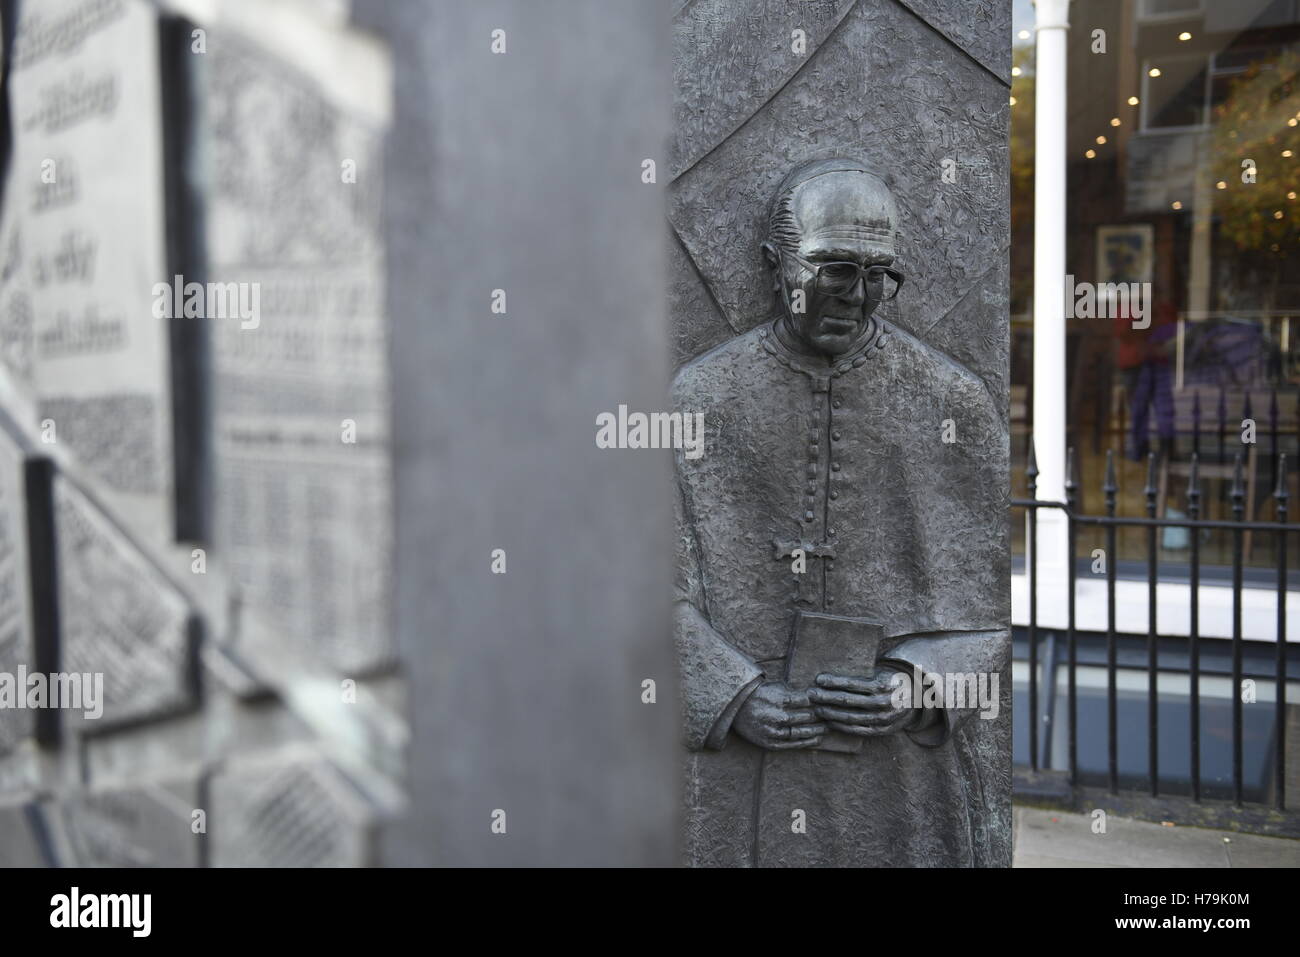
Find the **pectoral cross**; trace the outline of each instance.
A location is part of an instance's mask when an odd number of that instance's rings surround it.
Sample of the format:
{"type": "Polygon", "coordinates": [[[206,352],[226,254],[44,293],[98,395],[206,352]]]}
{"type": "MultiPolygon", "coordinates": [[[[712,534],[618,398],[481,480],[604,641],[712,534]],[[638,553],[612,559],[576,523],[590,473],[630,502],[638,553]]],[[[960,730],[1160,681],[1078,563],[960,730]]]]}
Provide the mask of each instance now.
{"type": "MultiPolygon", "coordinates": [[[[814,543],[799,541],[784,541],[773,540],[773,559],[779,561],[797,558],[796,551],[801,551],[804,558],[834,559],[835,555],[835,549],[833,544],[825,541],[814,543]]],[[[797,585],[796,602],[804,604],[816,605],[816,599],[803,596],[804,588],[797,585]]],[[[804,573],[795,573],[801,580],[804,573]]],[[[814,590],[819,586],[813,585],[814,590]]]]}
{"type": "Polygon", "coordinates": [[[793,558],[796,550],[802,550],[806,557],[819,558],[836,558],[834,545],[828,542],[810,543],[800,541],[794,542],[784,542],[773,540],[774,560],[780,560],[786,558],[793,558]]]}
{"type": "Polygon", "coordinates": [[[825,541],[813,543],[799,541],[785,542],[773,540],[773,560],[782,560],[788,558],[795,558],[795,551],[802,551],[804,558],[832,559],[836,557],[834,544],[825,541]]]}

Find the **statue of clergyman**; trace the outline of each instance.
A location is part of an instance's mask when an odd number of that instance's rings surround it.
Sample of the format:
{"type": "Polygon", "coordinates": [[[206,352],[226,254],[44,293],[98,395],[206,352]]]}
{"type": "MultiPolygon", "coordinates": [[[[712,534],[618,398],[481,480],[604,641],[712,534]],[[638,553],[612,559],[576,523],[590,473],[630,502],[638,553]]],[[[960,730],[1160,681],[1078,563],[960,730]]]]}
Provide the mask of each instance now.
{"type": "Polygon", "coordinates": [[[989,745],[996,703],[945,698],[926,707],[920,695],[898,692],[910,680],[1001,676],[1008,660],[1006,427],[996,402],[979,376],[873,313],[905,284],[897,265],[898,209],[887,185],[857,159],[833,158],[802,163],[784,178],[772,203],[764,252],[779,308],[777,317],[687,363],[674,382],[674,406],[683,413],[703,413],[709,434],[703,458],[677,457],[678,555],[675,630],[682,674],[687,754],[686,855],[696,865],[1003,865],[1009,862],[1004,780],[1010,758],[989,745]]]}

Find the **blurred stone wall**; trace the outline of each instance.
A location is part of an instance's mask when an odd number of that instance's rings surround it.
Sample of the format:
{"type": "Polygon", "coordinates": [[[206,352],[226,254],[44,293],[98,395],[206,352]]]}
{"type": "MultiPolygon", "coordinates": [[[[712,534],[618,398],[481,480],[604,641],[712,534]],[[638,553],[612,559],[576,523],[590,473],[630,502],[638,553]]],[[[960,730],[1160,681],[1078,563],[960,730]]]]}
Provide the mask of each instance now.
{"type": "Polygon", "coordinates": [[[392,545],[390,387],[384,295],[383,146],[390,116],[391,70],[385,43],[353,25],[347,3],[150,3],[143,0],[21,0],[4,4],[6,160],[0,231],[0,863],[70,865],[341,865],[377,863],[377,823],[399,806],[406,722],[391,625],[392,545]],[[3,680],[33,673],[86,676],[103,684],[98,707],[5,708],[3,680]]]}

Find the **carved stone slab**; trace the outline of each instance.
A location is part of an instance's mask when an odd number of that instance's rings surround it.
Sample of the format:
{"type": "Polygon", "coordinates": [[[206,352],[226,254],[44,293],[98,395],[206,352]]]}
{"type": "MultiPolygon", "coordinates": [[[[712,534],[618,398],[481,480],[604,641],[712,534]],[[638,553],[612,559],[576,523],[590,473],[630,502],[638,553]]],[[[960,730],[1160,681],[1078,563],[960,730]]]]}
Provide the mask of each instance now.
{"type": "Polygon", "coordinates": [[[61,865],[80,867],[194,867],[200,864],[200,849],[203,833],[195,833],[193,811],[200,808],[194,781],[154,783],[121,790],[86,793],[67,798],[52,809],[52,831],[61,865]]]}
{"type": "Polygon", "coordinates": [[[67,672],[103,674],[103,715],[97,719],[86,719],[79,709],[64,712],[65,725],[86,733],[173,713],[191,707],[196,701],[197,620],[183,595],[150,562],[103,510],[61,474],[54,481],[55,518],[61,622],[60,670],[67,672]]]}
{"type": "Polygon", "coordinates": [[[278,756],[224,769],[213,775],[210,785],[212,867],[314,867],[365,866],[373,864],[374,817],[366,800],[325,760],[305,753],[294,757],[278,756]]]}
{"type": "Polygon", "coordinates": [[[1010,84],[1011,32],[1011,4],[1003,0],[898,0],[920,18],[1006,83],[1010,84]]]}
{"type": "Polygon", "coordinates": [[[690,167],[755,114],[785,86],[841,22],[856,0],[804,0],[794,3],[789,0],[696,0],[680,7],[674,21],[673,63],[675,84],[672,171],[674,177],[690,167]]]}
{"type": "Polygon", "coordinates": [[[27,429],[55,436],[103,486],[105,497],[136,533],[164,541],[170,532],[172,467],[167,322],[153,314],[153,285],[166,277],[157,9],[141,0],[89,3],[79,0],[49,0],[22,6],[12,53],[9,89],[13,140],[0,241],[5,289],[0,294],[0,359],[19,382],[23,408],[11,410],[27,429]]]}
{"type": "Polygon", "coordinates": [[[310,78],[235,36],[213,32],[201,86],[213,154],[207,242],[212,280],[256,284],[260,291],[260,320],[255,329],[237,321],[213,324],[215,542],[231,572],[242,603],[279,629],[286,644],[349,675],[382,669],[391,662],[390,591],[391,530],[388,454],[388,381],[382,281],[380,128],[326,97],[310,78]]]}
{"type": "MultiPolygon", "coordinates": [[[[36,666],[29,592],[24,464],[26,456],[0,416],[0,673],[15,676],[20,665],[34,671],[36,666]]],[[[0,708],[0,757],[11,751],[24,739],[30,737],[34,729],[34,712],[28,709],[0,708]]]]}
{"type": "Polygon", "coordinates": [[[32,802],[22,801],[0,805],[0,867],[45,867],[53,864],[41,840],[41,810],[32,802]]]}

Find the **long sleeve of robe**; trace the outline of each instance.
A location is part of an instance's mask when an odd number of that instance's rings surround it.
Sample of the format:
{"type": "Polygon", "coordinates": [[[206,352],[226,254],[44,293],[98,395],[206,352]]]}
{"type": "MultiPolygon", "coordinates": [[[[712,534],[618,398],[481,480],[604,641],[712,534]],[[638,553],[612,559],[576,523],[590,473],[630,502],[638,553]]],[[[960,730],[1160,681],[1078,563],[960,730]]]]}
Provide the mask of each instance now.
{"type": "Polygon", "coordinates": [[[677,550],[676,601],[674,611],[675,638],[683,684],[683,718],[685,746],[692,751],[707,747],[717,750],[725,746],[732,719],[746,698],[763,681],[763,673],[759,666],[712,628],[702,612],[703,596],[692,529],[684,514],[685,506],[679,487],[676,503],[677,550]]]}

